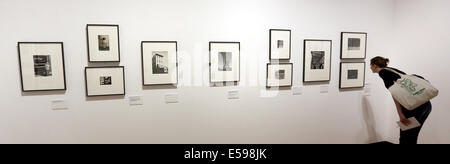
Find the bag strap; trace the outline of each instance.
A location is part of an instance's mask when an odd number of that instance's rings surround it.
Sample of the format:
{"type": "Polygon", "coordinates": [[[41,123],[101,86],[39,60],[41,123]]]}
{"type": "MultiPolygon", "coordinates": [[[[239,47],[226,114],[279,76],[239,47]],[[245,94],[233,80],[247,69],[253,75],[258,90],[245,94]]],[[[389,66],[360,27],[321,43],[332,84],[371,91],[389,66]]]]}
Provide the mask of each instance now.
{"type": "Polygon", "coordinates": [[[402,79],[404,75],[393,69],[389,68],[384,68],[384,69],[392,72],[398,75],[399,75],[402,79]]]}

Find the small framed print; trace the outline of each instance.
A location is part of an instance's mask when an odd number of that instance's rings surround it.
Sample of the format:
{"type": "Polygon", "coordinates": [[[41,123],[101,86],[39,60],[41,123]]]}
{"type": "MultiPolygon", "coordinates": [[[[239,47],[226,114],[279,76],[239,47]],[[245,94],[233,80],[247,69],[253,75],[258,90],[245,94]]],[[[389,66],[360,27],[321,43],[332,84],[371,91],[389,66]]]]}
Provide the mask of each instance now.
{"type": "Polygon", "coordinates": [[[304,40],[304,57],[303,82],[307,83],[308,82],[326,82],[330,81],[331,75],[331,64],[332,44],[332,40],[304,40]]]}
{"type": "Polygon", "coordinates": [[[124,66],[116,66],[114,67],[86,67],[85,70],[86,95],[89,97],[100,96],[110,96],[125,95],[125,83],[124,66]]]}
{"type": "Polygon", "coordinates": [[[359,88],[363,88],[365,85],[365,65],[367,65],[363,62],[342,62],[340,68],[340,89],[359,88]]]}
{"type": "Polygon", "coordinates": [[[365,59],[366,57],[367,43],[367,33],[351,32],[342,32],[341,35],[341,59],[365,59]]]}
{"type": "Polygon", "coordinates": [[[87,32],[88,54],[88,58],[89,62],[120,62],[120,54],[119,31],[119,25],[103,25],[87,24],[87,32]]]}
{"type": "Polygon", "coordinates": [[[269,50],[270,54],[269,56],[270,60],[290,60],[291,56],[291,30],[275,29],[271,29],[270,32],[270,43],[269,50]]]}
{"type": "Polygon", "coordinates": [[[63,42],[19,42],[18,45],[19,63],[20,67],[22,90],[23,92],[42,91],[49,91],[66,90],[66,85],[65,68],[64,57],[63,42]]]}
{"type": "Polygon", "coordinates": [[[293,79],[293,64],[291,63],[286,63],[274,64],[271,63],[267,64],[267,82],[266,86],[267,88],[276,87],[292,87],[293,79]]]}
{"type": "Polygon", "coordinates": [[[141,45],[142,62],[143,86],[160,85],[177,85],[178,81],[178,74],[177,51],[177,41],[143,41],[141,45]]]}
{"type": "Polygon", "coordinates": [[[238,82],[240,81],[240,42],[210,42],[210,83],[238,82]]]}

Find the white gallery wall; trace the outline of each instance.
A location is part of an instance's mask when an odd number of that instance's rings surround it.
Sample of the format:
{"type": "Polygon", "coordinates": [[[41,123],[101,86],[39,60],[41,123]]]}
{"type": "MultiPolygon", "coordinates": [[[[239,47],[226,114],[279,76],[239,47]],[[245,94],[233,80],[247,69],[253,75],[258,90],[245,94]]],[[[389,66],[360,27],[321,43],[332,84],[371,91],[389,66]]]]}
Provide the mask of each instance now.
{"type": "MultiPolygon", "coordinates": [[[[449,99],[450,88],[448,86],[450,83],[449,75],[450,65],[449,63],[450,59],[450,9],[450,1],[446,0],[397,0],[395,4],[395,33],[394,54],[391,55],[392,62],[392,66],[397,67],[408,73],[421,75],[432,82],[440,91],[440,95],[432,101],[433,110],[423,129],[419,139],[419,143],[430,143],[434,144],[445,143],[450,143],[450,112],[449,108],[450,104],[449,99]]],[[[397,140],[399,133],[395,127],[390,127],[389,133],[386,135],[391,137],[391,141],[397,140]]],[[[390,115],[394,117],[389,121],[392,122],[398,120],[394,110],[390,115]]]]}
{"type": "MultiPolygon", "coordinates": [[[[415,8],[406,1],[380,0],[142,0],[121,1],[117,0],[43,0],[39,1],[17,0],[1,0],[0,5],[0,47],[3,63],[0,70],[3,77],[1,81],[0,126],[0,143],[237,143],[368,143],[385,140],[395,141],[395,120],[390,96],[377,74],[371,74],[367,63],[366,89],[339,91],[340,35],[342,31],[368,32],[368,47],[367,62],[374,56],[386,56],[399,62],[393,63],[411,72],[424,73],[444,91],[436,105],[443,107],[449,102],[443,102],[446,96],[445,79],[447,57],[444,37],[439,37],[441,43],[435,43],[434,37],[416,42],[407,38],[413,36],[409,32],[419,31],[417,38],[439,35],[436,31],[422,23],[408,31],[402,31],[401,26],[409,27],[421,20],[408,17],[408,7],[415,8]],[[127,96],[122,97],[85,98],[84,66],[101,66],[106,64],[91,64],[87,63],[86,24],[120,24],[121,63],[115,65],[125,66],[127,96]],[[21,93],[17,46],[18,41],[64,41],[68,91],[62,92],[21,93]],[[163,87],[142,87],[140,41],[178,41],[180,69],[179,74],[180,84],[177,88],[163,87]],[[303,95],[293,95],[290,89],[272,91],[265,89],[266,65],[269,61],[269,30],[273,28],[292,29],[292,58],[289,62],[294,63],[294,86],[301,89],[303,95]],[[241,41],[241,83],[237,86],[209,87],[208,41],[241,41]],[[333,39],[331,83],[307,85],[302,83],[303,57],[303,39],[333,39]],[[68,110],[51,110],[51,100],[67,100],[68,110]],[[128,96],[144,96],[144,106],[129,106],[128,96]],[[165,104],[165,95],[178,93],[179,103],[165,104]],[[241,98],[237,100],[226,99],[230,90],[238,90],[241,98]],[[319,93],[325,85],[329,93],[319,93]],[[395,40],[395,32],[399,32],[399,41],[395,40]],[[413,63],[423,63],[414,68],[413,63]],[[406,48],[406,53],[397,53],[406,48]],[[409,55],[408,60],[400,60],[409,55]]],[[[449,128],[442,127],[426,129],[424,142],[448,142],[449,128]]],[[[445,114],[450,113],[441,108],[442,115],[433,114],[429,126],[445,123],[445,114]]],[[[430,18],[428,23],[442,25],[430,18]]],[[[426,0],[414,2],[419,6],[426,0]]],[[[441,33],[448,35],[442,26],[441,33]]]]}

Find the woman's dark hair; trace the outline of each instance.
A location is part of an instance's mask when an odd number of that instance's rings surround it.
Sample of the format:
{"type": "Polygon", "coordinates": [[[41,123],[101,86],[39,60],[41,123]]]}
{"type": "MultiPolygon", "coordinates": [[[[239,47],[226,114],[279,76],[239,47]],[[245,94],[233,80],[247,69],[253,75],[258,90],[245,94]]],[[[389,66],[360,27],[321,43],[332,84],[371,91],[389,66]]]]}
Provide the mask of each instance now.
{"type": "Polygon", "coordinates": [[[385,68],[387,67],[389,63],[389,59],[388,58],[380,57],[382,56],[378,56],[372,59],[371,60],[371,65],[375,65],[381,68],[385,68]]]}

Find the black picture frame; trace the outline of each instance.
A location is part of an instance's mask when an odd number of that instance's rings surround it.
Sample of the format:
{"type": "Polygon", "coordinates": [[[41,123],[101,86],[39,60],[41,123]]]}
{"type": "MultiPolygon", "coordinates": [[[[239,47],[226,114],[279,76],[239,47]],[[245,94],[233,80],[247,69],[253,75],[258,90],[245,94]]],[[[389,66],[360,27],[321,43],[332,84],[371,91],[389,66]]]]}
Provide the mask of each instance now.
{"type": "Polygon", "coordinates": [[[62,42],[18,42],[17,46],[18,54],[19,65],[20,73],[21,88],[22,92],[34,92],[53,91],[66,91],[67,89],[66,75],[65,64],[64,44],[63,42],[62,42]],[[59,89],[39,89],[29,90],[25,90],[24,84],[23,69],[22,58],[22,54],[20,48],[21,44],[22,46],[24,44],[57,44],[61,46],[62,61],[63,67],[63,73],[64,87],[59,89]]]}
{"type": "Polygon", "coordinates": [[[290,60],[292,55],[291,56],[292,52],[292,30],[288,29],[270,29],[269,32],[269,59],[270,61],[277,60],[282,60],[282,61],[286,60],[286,61],[290,60]],[[272,58],[272,32],[275,32],[273,31],[289,32],[289,58],[272,58]]]}
{"type": "Polygon", "coordinates": [[[331,74],[332,70],[332,66],[333,48],[333,42],[332,40],[318,39],[306,39],[304,40],[303,49],[303,83],[313,83],[326,82],[330,82],[331,80],[332,75],[331,74]],[[306,71],[306,43],[310,41],[326,42],[330,42],[330,58],[329,65],[330,69],[329,74],[329,79],[327,80],[309,81],[306,81],[305,73],[306,71]]]}
{"type": "Polygon", "coordinates": [[[266,88],[288,88],[293,86],[293,82],[294,68],[293,63],[267,63],[266,72],[266,88]],[[291,80],[290,85],[271,86],[270,87],[268,82],[269,72],[269,66],[271,66],[272,65],[290,65],[291,67],[291,80]]]}
{"type": "Polygon", "coordinates": [[[357,89],[364,88],[365,86],[366,70],[366,62],[342,62],[340,63],[339,80],[339,88],[340,90],[349,89],[357,89]],[[363,84],[362,86],[348,87],[342,87],[342,70],[343,72],[342,68],[344,64],[364,64],[364,69],[363,84]]]}
{"type": "Polygon", "coordinates": [[[209,44],[209,80],[210,84],[227,83],[239,83],[241,79],[241,43],[239,42],[234,42],[216,41],[210,41],[209,44]],[[239,70],[238,74],[239,74],[238,78],[239,78],[238,80],[226,81],[216,82],[212,82],[211,76],[212,70],[211,65],[212,67],[211,60],[211,56],[212,44],[238,44],[239,50],[239,70]]]}
{"type": "Polygon", "coordinates": [[[125,67],[123,66],[100,66],[96,67],[85,67],[85,85],[86,97],[96,97],[113,96],[125,96],[126,94],[126,89],[125,72],[125,67]],[[110,94],[94,95],[90,95],[89,92],[88,87],[88,83],[87,70],[90,69],[107,69],[110,68],[120,68],[122,69],[123,77],[123,93],[119,94],[110,94]]]}
{"type": "Polygon", "coordinates": [[[89,63],[120,63],[121,59],[120,46],[120,30],[119,25],[113,24],[87,24],[86,27],[87,44],[88,60],[89,63]],[[118,60],[116,61],[95,61],[91,60],[91,56],[90,51],[91,50],[89,38],[90,38],[89,33],[89,27],[116,27],[117,29],[117,35],[118,55],[118,60]]]}
{"type": "Polygon", "coordinates": [[[347,60],[345,59],[351,60],[366,59],[367,55],[367,51],[368,47],[367,48],[368,33],[366,32],[341,32],[341,37],[340,54],[340,59],[343,60],[347,60]],[[364,45],[365,43],[365,48],[364,57],[362,58],[344,58],[343,56],[344,34],[358,34],[365,35],[365,40],[364,45]]]}
{"type": "Polygon", "coordinates": [[[179,82],[179,75],[178,77],[179,71],[178,54],[178,42],[176,41],[142,41],[141,44],[141,59],[142,83],[143,86],[161,86],[168,85],[177,86],[179,82]],[[178,82],[174,83],[170,83],[152,84],[145,84],[144,66],[144,49],[143,45],[146,43],[174,43],[176,48],[176,81],[178,82]]]}

